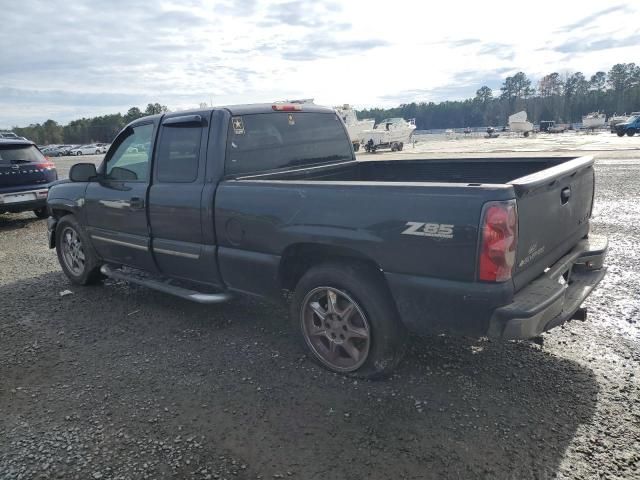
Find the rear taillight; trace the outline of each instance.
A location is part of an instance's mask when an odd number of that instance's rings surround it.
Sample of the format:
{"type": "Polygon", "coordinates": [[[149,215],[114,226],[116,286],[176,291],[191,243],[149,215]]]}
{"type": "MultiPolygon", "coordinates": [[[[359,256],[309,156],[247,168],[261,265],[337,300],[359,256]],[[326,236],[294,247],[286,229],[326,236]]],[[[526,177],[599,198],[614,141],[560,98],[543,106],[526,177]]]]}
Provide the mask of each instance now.
{"type": "Polygon", "coordinates": [[[515,200],[500,202],[490,202],[484,205],[481,226],[481,237],[479,261],[479,279],[483,281],[500,282],[510,279],[515,261],[517,242],[517,210],[515,200]]]}
{"type": "Polygon", "coordinates": [[[50,170],[55,168],[55,164],[47,157],[45,156],[44,158],[45,162],[40,162],[37,166],[38,168],[43,170],[45,169],[50,170]]]}

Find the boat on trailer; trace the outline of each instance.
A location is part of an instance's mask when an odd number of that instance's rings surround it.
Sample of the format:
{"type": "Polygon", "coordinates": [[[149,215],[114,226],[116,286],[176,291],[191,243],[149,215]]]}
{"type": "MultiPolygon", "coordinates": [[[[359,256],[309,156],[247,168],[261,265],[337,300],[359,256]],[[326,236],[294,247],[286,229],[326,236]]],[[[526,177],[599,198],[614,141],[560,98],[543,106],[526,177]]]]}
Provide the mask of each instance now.
{"type": "Polygon", "coordinates": [[[375,119],[366,119],[358,120],[356,111],[349,104],[345,104],[338,107],[334,107],[334,109],[344,122],[355,151],[358,151],[360,146],[364,141],[365,132],[374,128],[375,123],[375,119]]]}
{"type": "Polygon", "coordinates": [[[582,124],[583,128],[592,130],[604,127],[606,122],[606,114],[597,112],[593,112],[582,117],[582,124]]]}
{"type": "Polygon", "coordinates": [[[526,137],[535,129],[532,122],[527,121],[527,114],[524,110],[509,116],[508,121],[510,132],[521,133],[526,137]]]}
{"type": "Polygon", "coordinates": [[[364,141],[365,151],[374,153],[376,150],[388,148],[392,151],[399,151],[403,150],[404,144],[410,142],[411,136],[416,127],[414,118],[408,121],[402,118],[389,118],[383,120],[372,129],[364,132],[364,141]]]}

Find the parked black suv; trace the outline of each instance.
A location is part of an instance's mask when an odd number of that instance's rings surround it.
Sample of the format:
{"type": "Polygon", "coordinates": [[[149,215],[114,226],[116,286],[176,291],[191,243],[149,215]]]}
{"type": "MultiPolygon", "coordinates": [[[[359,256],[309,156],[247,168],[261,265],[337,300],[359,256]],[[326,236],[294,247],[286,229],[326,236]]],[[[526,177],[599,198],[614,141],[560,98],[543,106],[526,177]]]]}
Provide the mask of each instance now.
{"type": "Polygon", "coordinates": [[[9,139],[0,139],[0,214],[8,212],[16,213],[32,209],[38,218],[48,218],[46,203],[50,184],[58,179],[57,172],[53,163],[39,151],[35,144],[27,140],[9,139]]]}

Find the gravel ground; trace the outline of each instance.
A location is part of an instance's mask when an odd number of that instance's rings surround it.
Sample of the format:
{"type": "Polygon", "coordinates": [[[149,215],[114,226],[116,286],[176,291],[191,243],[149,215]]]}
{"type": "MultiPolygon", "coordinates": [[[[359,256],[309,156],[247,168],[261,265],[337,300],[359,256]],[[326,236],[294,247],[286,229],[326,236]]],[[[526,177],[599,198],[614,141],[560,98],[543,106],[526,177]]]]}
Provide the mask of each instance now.
{"type": "MultiPolygon", "coordinates": [[[[574,322],[544,335],[544,345],[442,337],[413,339],[409,353],[392,378],[377,382],[357,381],[329,373],[313,364],[297,346],[287,323],[285,307],[240,298],[221,306],[201,306],[120,282],[107,281],[103,287],[72,287],[59,269],[54,253],[46,248],[46,225],[29,214],[0,215],[0,479],[61,478],[65,479],[210,478],[388,479],[497,478],[503,479],[598,478],[640,478],[640,311],[640,151],[604,153],[597,164],[598,187],[593,230],[610,236],[609,274],[588,301],[589,317],[586,323],[574,322]]],[[[55,160],[63,173],[79,158],[55,160]]]]}

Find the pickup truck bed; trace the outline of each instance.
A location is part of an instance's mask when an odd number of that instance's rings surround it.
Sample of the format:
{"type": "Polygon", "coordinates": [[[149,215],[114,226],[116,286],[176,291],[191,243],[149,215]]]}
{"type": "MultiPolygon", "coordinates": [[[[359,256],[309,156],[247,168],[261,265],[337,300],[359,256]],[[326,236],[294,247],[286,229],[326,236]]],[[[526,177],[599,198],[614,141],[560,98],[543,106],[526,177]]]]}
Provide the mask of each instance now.
{"type": "Polygon", "coordinates": [[[174,113],[145,118],[132,123],[117,137],[98,172],[92,165],[80,165],[71,170],[72,182],[54,186],[49,195],[51,247],[56,246],[62,267],[72,281],[86,284],[101,267],[103,274],[140,283],[196,301],[219,302],[235,292],[280,299],[284,290],[292,293],[292,319],[314,357],[328,369],[371,376],[389,371],[398,361],[404,332],[487,335],[504,338],[531,338],[576,316],[584,317],[579,305],[604,275],[603,261],[607,246],[606,239],[588,235],[595,183],[594,161],[592,157],[357,161],[345,127],[333,111],[310,105],[256,105],[174,113]],[[124,265],[161,278],[146,282],[117,269],[124,265]],[[76,273],[73,253],[89,253],[85,266],[76,273]],[[130,146],[149,144],[149,152],[132,151],[130,146]],[[171,282],[188,282],[193,288],[173,287],[171,282]],[[197,292],[213,289],[220,293],[212,295],[197,292]],[[71,238],[70,253],[63,245],[71,238]]]}
{"type": "Polygon", "coordinates": [[[511,157],[502,159],[488,158],[459,159],[398,160],[384,161],[358,161],[331,167],[323,167],[308,169],[296,169],[289,171],[243,177],[247,179],[298,180],[365,182],[447,183],[474,184],[505,184],[517,179],[565,162],[567,158],[548,157],[526,158],[511,157]]]}
{"type": "MultiPolygon", "coordinates": [[[[216,218],[218,231],[223,231],[230,218],[243,218],[242,250],[231,241],[220,249],[221,273],[230,285],[243,289],[247,282],[243,273],[252,262],[264,262],[259,274],[252,276],[252,289],[268,296],[278,274],[282,259],[292,255],[296,257],[295,264],[302,265],[313,250],[309,243],[348,257],[354,256],[373,261],[384,274],[404,323],[412,330],[423,333],[455,333],[467,335],[494,335],[512,338],[528,338],[545,331],[545,324],[528,330],[491,326],[495,309],[514,301],[515,295],[576,247],[586,255],[594,249],[601,253],[606,249],[606,242],[579,244],[580,240],[588,235],[594,180],[592,157],[562,158],[454,159],[440,160],[362,161],[246,176],[220,183],[216,202],[222,214],[216,218]],[[486,202],[516,200],[518,212],[518,245],[512,279],[501,283],[478,282],[478,240],[483,208],[486,202]],[[451,235],[413,236],[405,227],[409,224],[451,225],[451,235]],[[274,203],[265,204],[264,198],[272,199],[274,203]]],[[[561,291],[563,286],[555,279],[556,290],[561,291]]],[[[565,321],[578,309],[565,313],[565,321]]],[[[538,295],[530,290],[526,295],[538,295]]]]}

